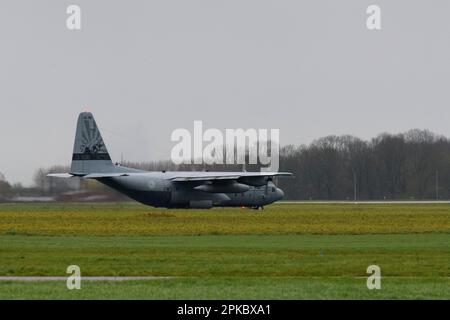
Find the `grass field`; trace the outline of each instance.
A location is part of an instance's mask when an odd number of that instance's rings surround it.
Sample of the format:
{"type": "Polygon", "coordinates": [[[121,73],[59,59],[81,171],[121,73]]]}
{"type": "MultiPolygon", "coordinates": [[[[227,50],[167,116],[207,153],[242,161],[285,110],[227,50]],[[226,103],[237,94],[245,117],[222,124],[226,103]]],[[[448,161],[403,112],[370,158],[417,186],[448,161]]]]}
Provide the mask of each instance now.
{"type": "Polygon", "coordinates": [[[66,276],[65,269],[72,264],[80,265],[82,276],[168,276],[173,278],[156,280],[113,282],[82,282],[82,290],[68,290],[64,282],[32,282],[0,281],[0,299],[34,298],[45,299],[73,298],[78,299],[259,299],[450,299],[450,204],[280,204],[266,207],[264,211],[239,209],[177,210],[157,209],[130,203],[120,204],[0,204],[0,276],[29,276],[33,275],[66,276]],[[382,273],[382,289],[369,291],[366,286],[366,269],[371,264],[379,265],[382,273]]]}

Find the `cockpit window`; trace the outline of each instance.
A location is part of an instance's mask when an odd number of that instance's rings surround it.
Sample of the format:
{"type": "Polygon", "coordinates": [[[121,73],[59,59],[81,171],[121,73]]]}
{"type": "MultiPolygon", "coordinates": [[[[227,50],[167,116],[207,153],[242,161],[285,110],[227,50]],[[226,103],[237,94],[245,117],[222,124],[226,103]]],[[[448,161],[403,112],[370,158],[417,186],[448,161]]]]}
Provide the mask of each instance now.
{"type": "Polygon", "coordinates": [[[272,187],[272,192],[275,192],[275,187],[272,187]]]}

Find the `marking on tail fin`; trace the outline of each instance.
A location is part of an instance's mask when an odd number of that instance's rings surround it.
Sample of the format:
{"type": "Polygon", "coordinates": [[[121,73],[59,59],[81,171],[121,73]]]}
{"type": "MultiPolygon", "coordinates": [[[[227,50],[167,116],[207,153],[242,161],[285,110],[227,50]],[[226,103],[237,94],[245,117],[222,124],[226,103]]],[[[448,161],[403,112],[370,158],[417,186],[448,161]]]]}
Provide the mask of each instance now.
{"type": "Polygon", "coordinates": [[[108,153],[75,153],[77,154],[73,154],[72,159],[73,160],[111,160],[111,159],[108,153]]]}

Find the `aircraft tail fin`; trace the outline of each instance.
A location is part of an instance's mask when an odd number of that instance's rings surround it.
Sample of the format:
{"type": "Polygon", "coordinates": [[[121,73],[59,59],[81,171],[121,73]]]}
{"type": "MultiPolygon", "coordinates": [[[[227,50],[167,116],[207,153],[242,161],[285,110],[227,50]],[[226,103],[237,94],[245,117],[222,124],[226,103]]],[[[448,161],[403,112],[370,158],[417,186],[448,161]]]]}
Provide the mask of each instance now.
{"type": "Polygon", "coordinates": [[[111,159],[92,113],[88,112],[81,112],[78,118],[74,145],[72,158],[71,169],[70,173],[76,175],[85,175],[93,173],[99,173],[115,171],[111,159]]]}

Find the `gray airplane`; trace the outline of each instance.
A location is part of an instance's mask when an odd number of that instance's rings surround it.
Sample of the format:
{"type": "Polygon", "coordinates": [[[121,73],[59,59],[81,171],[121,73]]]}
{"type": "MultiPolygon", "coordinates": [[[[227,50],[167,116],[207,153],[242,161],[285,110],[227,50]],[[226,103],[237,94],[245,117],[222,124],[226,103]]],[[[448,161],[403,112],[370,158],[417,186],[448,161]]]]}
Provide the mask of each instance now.
{"type": "Polygon", "coordinates": [[[274,176],[291,176],[291,173],[281,172],[230,172],[162,171],[152,172],[134,169],[113,164],[92,114],[88,112],[84,112],[79,115],[76,132],[70,173],[54,173],[47,176],[60,178],[81,177],[87,179],[94,179],[116,190],[141,203],[157,207],[176,208],[210,208],[214,206],[223,207],[247,207],[255,209],[263,208],[263,206],[282,199],[284,195],[283,191],[272,182],[274,176]]]}

